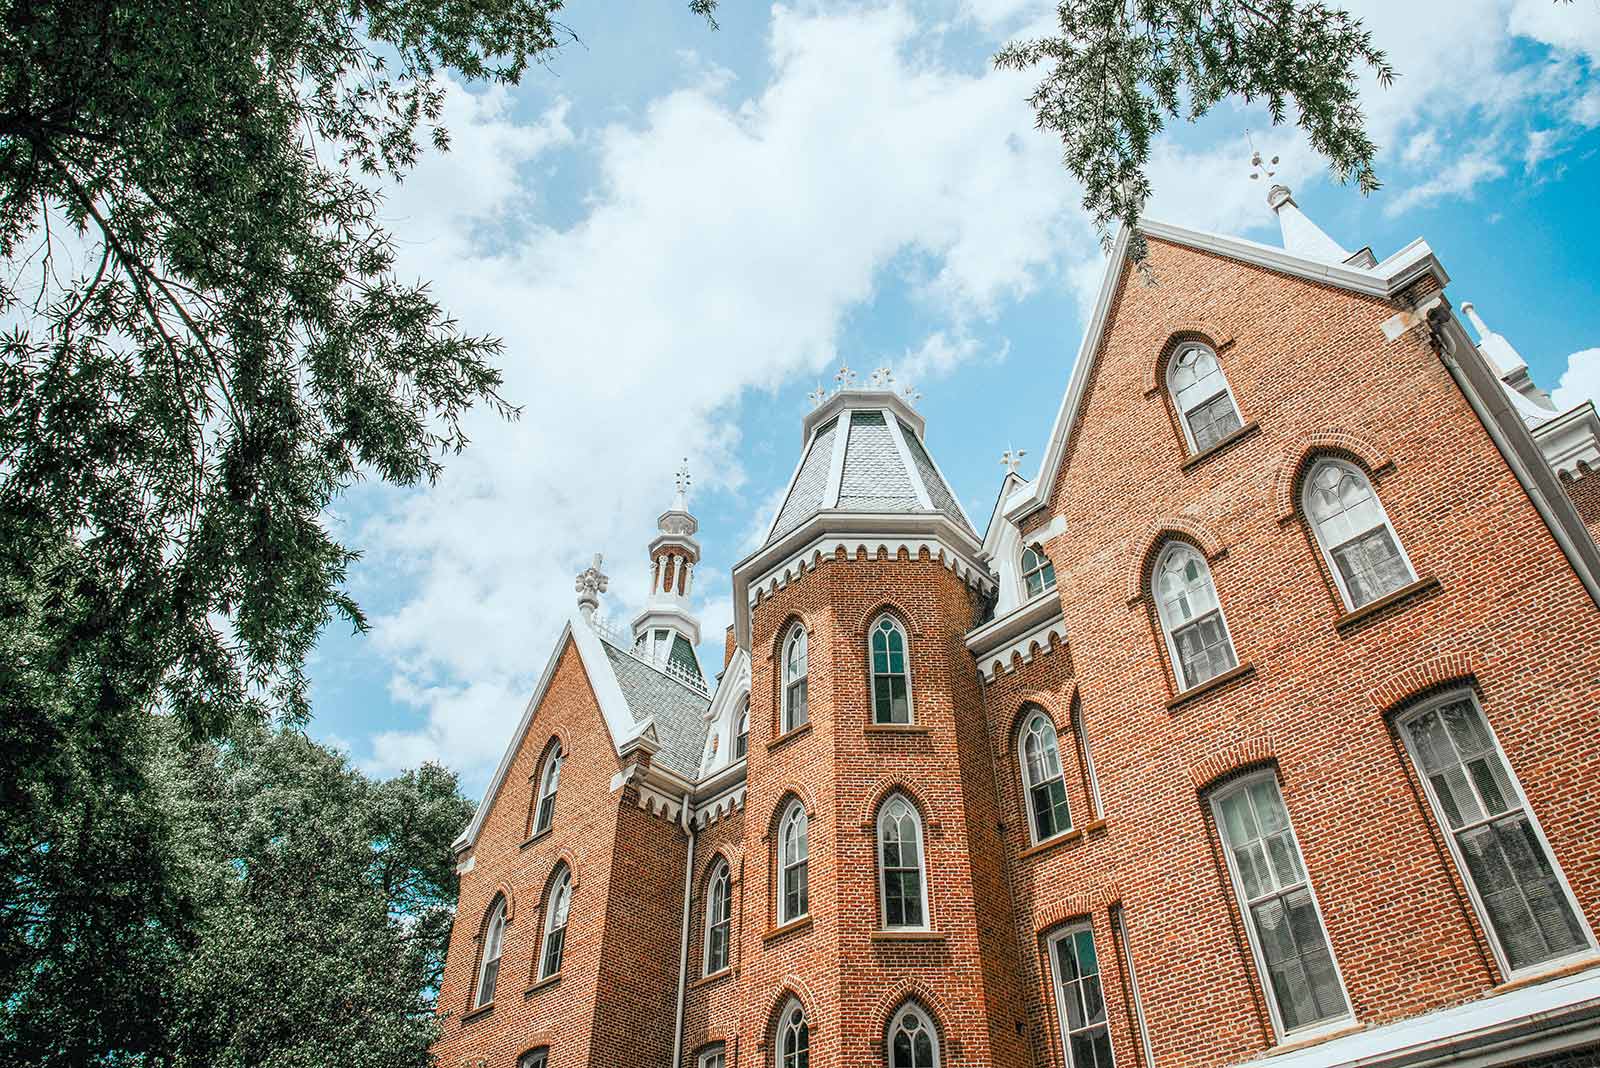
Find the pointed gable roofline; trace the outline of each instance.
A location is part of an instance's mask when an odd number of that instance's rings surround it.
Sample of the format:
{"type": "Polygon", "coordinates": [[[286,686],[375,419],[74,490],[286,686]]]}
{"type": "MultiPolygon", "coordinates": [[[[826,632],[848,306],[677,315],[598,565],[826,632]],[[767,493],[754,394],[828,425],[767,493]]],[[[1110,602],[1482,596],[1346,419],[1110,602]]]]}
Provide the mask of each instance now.
{"type": "Polygon", "coordinates": [[[590,627],[574,614],[568,618],[554,644],[553,651],[503,755],[470,822],[451,847],[458,855],[472,848],[530,727],[535,713],[555,676],[561,658],[570,639],[576,650],[619,757],[638,748],[653,750],[657,747],[652,719],[636,722],[598,637],[590,627]]]}
{"type": "MultiPolygon", "coordinates": [[[[1373,268],[1323,262],[1250,240],[1195,230],[1146,219],[1138,228],[1146,236],[1272,270],[1312,282],[1329,285],[1365,295],[1391,299],[1418,280],[1431,275],[1442,288],[1450,279],[1427,243],[1419,238],[1373,268]]],[[[1011,494],[1002,508],[1007,519],[1016,524],[1047,504],[1065,457],[1067,441],[1077,420],[1128,256],[1130,230],[1124,228],[1117,235],[1088,327],[1078,353],[1038,476],[1011,494]]]]}

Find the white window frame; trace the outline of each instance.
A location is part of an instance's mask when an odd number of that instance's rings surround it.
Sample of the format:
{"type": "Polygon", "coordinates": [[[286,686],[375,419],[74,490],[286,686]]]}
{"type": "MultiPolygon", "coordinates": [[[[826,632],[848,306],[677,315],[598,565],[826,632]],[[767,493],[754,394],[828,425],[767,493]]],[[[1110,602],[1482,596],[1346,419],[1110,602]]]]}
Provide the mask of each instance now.
{"type": "Polygon", "coordinates": [[[722,1043],[718,1043],[699,1054],[696,1062],[697,1068],[726,1068],[726,1046],[722,1043]]]}
{"type": "MultiPolygon", "coordinates": [[[[878,817],[875,822],[875,849],[877,862],[880,929],[886,931],[924,931],[932,929],[928,898],[928,879],[926,859],[926,834],[921,812],[909,796],[897,790],[887,796],[879,807],[878,817]],[[921,924],[889,924],[884,832],[891,806],[901,802],[910,813],[916,829],[916,869],[919,881],[921,924]]],[[[895,870],[907,870],[903,863],[895,870]]]]}
{"type": "MultiPolygon", "coordinates": [[[[1355,464],[1334,457],[1322,456],[1316,458],[1307,469],[1302,483],[1301,504],[1303,512],[1347,610],[1353,611],[1360,607],[1354,601],[1342,571],[1333,555],[1333,549],[1338,547],[1329,543],[1311,510],[1310,501],[1314,480],[1319,470],[1324,467],[1338,468],[1354,475],[1364,482],[1381,519],[1382,525],[1388,532],[1413,583],[1417,580],[1417,572],[1370,476],[1355,464]]],[[[1366,602],[1372,604],[1382,597],[1366,602]]]]}
{"type": "Polygon", "coordinates": [[[1279,1040],[1314,1038],[1351,1026],[1356,1020],[1354,1008],[1303,852],[1275,769],[1267,768],[1239,778],[1210,793],[1209,803],[1214,827],[1220,842],[1234,895],[1248,939],[1258,980],[1268,1007],[1274,1031],[1279,1040]],[[1331,964],[1345,1005],[1345,1014],[1290,1030],[1286,1029],[1281,1019],[1274,988],[1250,910],[1250,906],[1225,829],[1222,802],[1262,780],[1273,783],[1283,804],[1289,838],[1294,846],[1302,877],[1327,945],[1331,964]]]}
{"type": "Polygon", "coordinates": [[[1189,554],[1199,561],[1216,602],[1216,610],[1224,637],[1232,654],[1234,665],[1229,671],[1236,670],[1241,663],[1226,617],[1226,612],[1209,562],[1199,549],[1179,539],[1170,539],[1157,555],[1149,580],[1150,595],[1154,601],[1168,656],[1173,678],[1179,694],[1204,686],[1228,672],[1220,672],[1205,680],[1191,684],[1186,682],[1181,657],[1174,638],[1176,630],[1196,623],[1198,619],[1186,621],[1173,621],[1161,593],[1159,578],[1169,557],[1179,553],[1189,554]]]}
{"type": "Polygon", "coordinates": [[[1080,746],[1084,767],[1086,791],[1091,809],[1091,820],[1103,818],[1104,812],[1100,789],[1094,765],[1088,732],[1085,724],[1080,702],[1075,700],[1069,714],[1073,731],[1080,746]]]}
{"type": "Polygon", "coordinates": [[[908,1017],[915,1017],[920,1023],[921,1029],[926,1031],[930,1038],[933,1056],[932,1068],[941,1068],[942,1063],[941,1042],[941,1035],[932,1013],[916,1001],[908,1001],[897,1010],[891,1018],[886,1034],[885,1057],[885,1065],[891,1068],[895,1066],[893,1049],[894,1041],[908,1017]]]}
{"type": "Polygon", "coordinates": [[[1075,824],[1071,800],[1066,781],[1066,764],[1061,760],[1059,731],[1050,715],[1041,707],[1034,705],[1019,729],[1016,745],[1020,776],[1023,789],[1022,801],[1029,830],[1031,843],[1035,845],[1058,838],[1071,832],[1075,824]],[[1035,719],[1044,718],[1054,737],[1054,747],[1068,813],[1066,825],[1046,838],[1041,836],[1032,800],[1032,789],[1036,784],[1031,782],[1026,749],[1026,742],[1035,719]]]}
{"type": "Polygon", "coordinates": [[[878,675],[875,671],[873,641],[882,623],[887,620],[899,634],[902,642],[907,710],[907,725],[914,724],[916,720],[911,667],[911,644],[905,626],[893,613],[885,612],[879,614],[872,622],[868,629],[866,654],[870,693],[869,722],[875,725],[883,725],[876,719],[878,675]]]}
{"type": "MultiPolygon", "coordinates": [[[[1184,409],[1174,382],[1174,373],[1182,356],[1190,350],[1200,349],[1210,352],[1217,366],[1217,373],[1222,380],[1223,391],[1227,396],[1242,430],[1245,424],[1241,407],[1233,390],[1219,354],[1213,346],[1197,341],[1188,341],[1177,346],[1167,361],[1165,378],[1167,393],[1183,433],[1189,456],[1200,454],[1189,420],[1189,410],[1184,409]]],[[[1190,410],[1215,399],[1215,393],[1195,404],[1190,410]]],[[[1212,448],[1231,435],[1226,435],[1208,448],[1212,448]]]]}
{"type": "Polygon", "coordinates": [[[706,884],[702,965],[702,975],[706,976],[726,971],[732,965],[731,942],[731,871],[726,858],[719,858],[713,866],[706,884]],[[711,965],[712,938],[715,927],[723,927],[727,937],[724,947],[724,961],[720,968],[713,969],[711,965]],[[721,920],[715,920],[713,911],[719,882],[723,893],[721,920]]]}
{"type": "Polygon", "coordinates": [[[809,818],[801,801],[797,799],[790,802],[780,821],[777,845],[777,907],[779,926],[799,920],[809,915],[809,818]],[[806,889],[804,909],[791,915],[787,910],[786,878],[791,868],[797,866],[804,870],[806,889]],[[804,851],[791,863],[787,855],[789,839],[797,823],[800,827],[800,832],[804,838],[804,851]]]}
{"type": "Polygon", "coordinates": [[[1050,971],[1052,992],[1058,1024],[1058,1032],[1066,1065],[1070,1068],[1081,1068],[1073,1061],[1071,1036],[1074,1032],[1069,1031],[1069,1020],[1064,999],[1065,990],[1058,968],[1057,944],[1087,930],[1094,946],[1096,966],[1105,1018],[1103,1023],[1080,1028],[1079,1032],[1101,1027],[1106,1029],[1108,1046],[1111,1050],[1113,1067],[1116,1059],[1114,1042],[1110,1026],[1111,1011],[1107,994],[1107,986],[1100,947],[1095,939],[1092,921],[1085,919],[1062,926],[1048,936],[1046,943],[1046,955],[1050,971]]]}
{"type": "Polygon", "coordinates": [[[782,698],[781,733],[786,734],[809,722],[809,636],[803,624],[795,623],[784,642],[781,669],[783,683],[782,698]],[[803,641],[805,645],[805,657],[804,670],[791,676],[791,653],[797,641],[803,641]],[[794,694],[797,683],[804,687],[806,695],[804,721],[795,721],[794,694]]]}
{"type": "Polygon", "coordinates": [[[749,715],[749,697],[744,697],[734,718],[734,734],[731,760],[735,761],[745,759],[748,755],[749,715]]]}
{"type": "Polygon", "coordinates": [[[1043,596],[1056,587],[1057,579],[1052,560],[1044,553],[1041,543],[1031,543],[1023,547],[1018,559],[1018,570],[1021,600],[1025,602],[1043,596]],[[1029,590],[1028,581],[1030,575],[1043,572],[1047,567],[1051,573],[1047,584],[1041,576],[1041,589],[1036,593],[1029,590]],[[1027,566],[1027,557],[1030,552],[1035,554],[1037,565],[1030,570],[1027,566]]]}
{"type": "Polygon", "coordinates": [[[538,980],[542,981],[559,975],[565,962],[567,949],[566,932],[569,922],[573,879],[571,868],[563,864],[561,869],[549,884],[550,890],[546,904],[542,936],[539,943],[538,980]],[[559,959],[553,969],[548,968],[550,939],[559,931],[562,941],[559,959]],[[560,921],[557,925],[558,914],[560,921]]]}
{"type": "Polygon", "coordinates": [[[806,1030],[806,1049],[807,1061],[809,1065],[810,1021],[804,1006],[797,997],[791,996],[784,1004],[778,1017],[774,1046],[775,1068],[792,1068],[796,1061],[785,1060],[785,1041],[790,1031],[795,1028],[791,1023],[792,1016],[797,1010],[799,1014],[798,1026],[803,1026],[806,1030]]]}
{"type": "Polygon", "coordinates": [[[1600,955],[1594,932],[1577,900],[1545,832],[1475,690],[1468,688],[1448,691],[1418,704],[1396,720],[1396,726],[1426,796],[1438,830],[1445,839],[1461,880],[1465,884],[1481,929],[1487,938],[1503,977],[1507,981],[1541,973],[1573,961],[1600,955]],[[1459,847],[1456,837],[1432,787],[1408,729],[1410,723],[1429,712],[1466,698],[1474,705],[1495,748],[1525,814],[1588,941],[1588,947],[1517,969],[1512,968],[1459,847]]]}
{"type": "Polygon", "coordinates": [[[561,768],[564,758],[560,740],[551,743],[549,752],[541,767],[538,779],[538,789],[536,793],[533,825],[529,837],[534,838],[548,831],[553,825],[555,807],[559,786],[561,768]]]}
{"type": "Polygon", "coordinates": [[[492,964],[495,970],[495,987],[499,985],[499,965],[503,955],[504,943],[504,931],[507,921],[508,902],[504,895],[496,895],[484,930],[483,947],[481,953],[473,999],[473,1010],[480,1009],[493,1003],[494,998],[493,991],[485,998],[485,983],[492,964]]]}

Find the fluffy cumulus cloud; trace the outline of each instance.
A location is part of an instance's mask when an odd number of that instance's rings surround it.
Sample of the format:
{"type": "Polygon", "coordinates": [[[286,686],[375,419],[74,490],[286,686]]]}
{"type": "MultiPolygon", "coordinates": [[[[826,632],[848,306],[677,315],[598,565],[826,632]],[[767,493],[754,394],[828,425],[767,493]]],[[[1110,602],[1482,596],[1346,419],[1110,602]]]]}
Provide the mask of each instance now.
{"type": "MultiPolygon", "coordinates": [[[[435,488],[391,497],[359,533],[372,554],[362,583],[403,591],[394,609],[375,618],[375,647],[394,667],[391,696],[418,711],[420,725],[376,735],[368,764],[384,771],[434,756],[478,777],[492,764],[573,597],[571,577],[594,547],[644,545],[653,508],[680,457],[690,455],[702,487],[738,495],[743,481],[731,414],[743,394],[824,369],[846,314],[871,299],[890,263],[908,255],[928,268],[916,287],[933,329],[905,354],[901,377],[940,375],[964,360],[996,355],[973,342],[962,325],[1028,292],[1066,255],[1094,256],[1091,238],[1072,227],[1076,197],[1061,174],[1054,144],[1033,134],[1017,77],[944,65],[916,46],[919,30],[910,13],[894,7],[836,15],[773,10],[770,81],[754,95],[734,96],[725,78],[706,79],[652,101],[640,120],[576,134],[598,166],[599,182],[582,218],[565,228],[541,227],[534,189],[547,152],[573,144],[567,110],[559,105],[530,128],[511,122],[499,96],[451,95],[455,152],[430,160],[397,193],[389,209],[407,234],[403,266],[433,280],[440,297],[463,321],[506,338],[504,395],[524,408],[518,421],[476,420],[472,444],[435,488]],[[521,226],[517,242],[485,241],[494,226],[521,226]]],[[[608,563],[617,615],[645,585],[643,553],[608,563]]],[[[708,635],[730,618],[726,574],[707,570],[700,577],[708,635]]]]}
{"type": "Polygon", "coordinates": [[[1572,353],[1568,358],[1566,368],[1551,395],[1556,407],[1563,411],[1586,401],[1592,401],[1600,406],[1600,348],[1589,348],[1572,353]]]}

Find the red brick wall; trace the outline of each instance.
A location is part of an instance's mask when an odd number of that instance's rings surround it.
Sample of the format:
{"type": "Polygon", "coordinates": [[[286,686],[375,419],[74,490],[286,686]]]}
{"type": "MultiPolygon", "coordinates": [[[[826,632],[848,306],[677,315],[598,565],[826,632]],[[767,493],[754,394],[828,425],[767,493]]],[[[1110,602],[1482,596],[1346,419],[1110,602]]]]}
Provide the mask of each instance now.
{"type": "MultiPolygon", "coordinates": [[[[1583,788],[1600,770],[1591,730],[1600,668],[1596,610],[1419,330],[1388,343],[1378,328],[1393,306],[1153,240],[1154,286],[1124,279],[1063,469],[1036,526],[1065,514],[1067,532],[1045,545],[1056,565],[1076,672],[1071,678],[1046,656],[996,681],[986,692],[1012,853],[1027,839],[1009,734],[1011,713],[1030,690],[1050,695],[1064,739],[1068,695],[1074,683],[1090,726],[1107,821],[1104,831],[1017,862],[1012,877],[1023,936],[1091,911],[1103,966],[1114,961],[1105,905],[1118,897],[1126,906],[1155,1055],[1165,1065],[1223,1065],[1271,1046],[1272,1032],[1220,853],[1196,780],[1241,763],[1274,760],[1358,1021],[1372,1025],[1480,995],[1499,981],[1460,882],[1384,713],[1409,687],[1383,683],[1412,671],[1412,682],[1472,671],[1487,713],[1592,923],[1600,906],[1600,848],[1583,788]],[[1437,578],[1438,587],[1341,630],[1342,604],[1303,521],[1281,516],[1276,489],[1312,441],[1371,442],[1381,463],[1377,490],[1420,576],[1437,578]],[[1246,678],[1177,707],[1162,639],[1147,597],[1129,604],[1128,589],[1140,590],[1156,531],[1189,530],[1224,550],[1211,567],[1246,678]],[[1201,324],[1212,334],[1245,420],[1260,428],[1200,463],[1186,466],[1183,441],[1153,366],[1174,332],[1201,324]]],[[[1137,1063],[1130,1021],[1112,990],[1114,1037],[1119,1055],[1137,1063]]],[[[1053,1032],[1042,975],[1033,1026],[1053,1032]]],[[[1061,1064],[1058,1040],[1052,1036],[1041,1064],[1061,1064]]]]}
{"type": "Polygon", "coordinates": [[[1563,477],[1562,481],[1570,497],[1592,536],[1600,541],[1600,469],[1580,463],[1577,477],[1563,477]]]}

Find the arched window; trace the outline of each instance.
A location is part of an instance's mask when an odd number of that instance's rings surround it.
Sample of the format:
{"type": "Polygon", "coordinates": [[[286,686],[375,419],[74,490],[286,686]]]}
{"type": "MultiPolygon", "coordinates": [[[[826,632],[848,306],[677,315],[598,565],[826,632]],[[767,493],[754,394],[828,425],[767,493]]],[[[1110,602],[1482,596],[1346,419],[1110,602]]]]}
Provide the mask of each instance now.
{"type": "Polygon", "coordinates": [[[939,1068],[939,1038],[929,1015],[916,1004],[908,1004],[897,1012],[890,1024],[888,1044],[888,1068],[939,1068]]]}
{"type": "Polygon", "coordinates": [[[786,643],[783,665],[784,685],[782,728],[785,733],[808,722],[807,692],[808,642],[807,633],[803,627],[796,625],[786,643]]]}
{"type": "Polygon", "coordinates": [[[713,868],[707,885],[705,915],[704,975],[713,975],[729,966],[730,909],[730,870],[726,860],[719,859],[713,868]]]}
{"type": "Polygon", "coordinates": [[[733,760],[744,759],[748,753],[749,731],[749,708],[748,697],[741,704],[736,720],[733,760]]]}
{"type": "Polygon", "coordinates": [[[1035,710],[1025,723],[1019,737],[1019,752],[1033,842],[1041,842],[1071,829],[1071,819],[1058,743],[1057,733],[1051,719],[1041,710],[1035,710]]]}
{"type": "Polygon", "coordinates": [[[884,615],[872,626],[870,634],[870,651],[874,722],[878,724],[909,724],[911,720],[907,659],[907,640],[901,624],[893,616],[884,615]]]}
{"type": "Polygon", "coordinates": [[[1200,453],[1240,428],[1242,421],[1229,385],[1215,353],[1204,344],[1190,343],[1180,347],[1169,362],[1167,374],[1169,392],[1183,428],[1191,453],[1200,453]]]}
{"type": "Polygon", "coordinates": [[[518,1060],[516,1068],[548,1068],[548,1047],[539,1047],[524,1053],[518,1060]]]}
{"type": "Polygon", "coordinates": [[[1197,550],[1182,542],[1173,542],[1160,554],[1154,570],[1153,585],[1161,624],[1180,690],[1187,690],[1235,667],[1237,660],[1208,566],[1197,550]]]}
{"type": "Polygon", "coordinates": [[[497,896],[493,904],[486,924],[478,976],[477,993],[474,1003],[475,1008],[486,1006],[493,1001],[502,951],[506,918],[507,902],[503,896],[497,896]]]}
{"type": "Polygon", "coordinates": [[[726,1049],[723,1044],[719,1043],[714,1046],[702,1051],[697,1058],[697,1068],[726,1068],[726,1049]]]}
{"type": "Polygon", "coordinates": [[[792,998],[785,1005],[779,1017],[776,1048],[777,1052],[776,1068],[809,1068],[809,1028],[804,1009],[798,999],[792,998]]]}
{"type": "Polygon", "coordinates": [[[540,835],[551,827],[559,784],[563,755],[559,743],[553,743],[539,776],[536,813],[530,837],[540,835]]]}
{"type": "Polygon", "coordinates": [[[885,929],[925,929],[927,925],[925,859],[921,819],[915,807],[903,795],[894,794],[882,805],[877,822],[881,920],[885,929]]]}
{"type": "Polygon", "coordinates": [[[1348,608],[1357,609],[1415,581],[1415,573],[1382,506],[1365,474],[1353,465],[1333,459],[1318,460],[1305,479],[1303,502],[1318,542],[1348,608]]]}
{"type": "Polygon", "coordinates": [[[1040,594],[1056,585],[1056,577],[1052,563],[1039,545],[1032,545],[1025,549],[1021,558],[1021,573],[1026,595],[1030,598],[1040,594]]]}
{"type": "Polygon", "coordinates": [[[778,847],[779,855],[779,923],[785,923],[804,917],[808,912],[808,819],[802,804],[797,800],[791,803],[781,822],[778,847]]]}
{"type": "Polygon", "coordinates": [[[570,869],[563,865],[552,881],[547,899],[545,920],[539,971],[539,979],[543,980],[559,973],[562,963],[571,896],[572,882],[570,869]]]}

